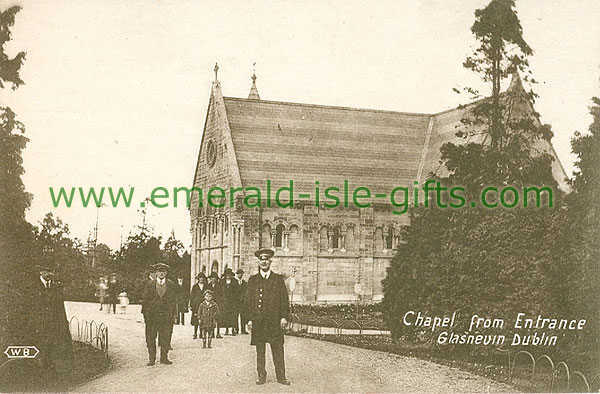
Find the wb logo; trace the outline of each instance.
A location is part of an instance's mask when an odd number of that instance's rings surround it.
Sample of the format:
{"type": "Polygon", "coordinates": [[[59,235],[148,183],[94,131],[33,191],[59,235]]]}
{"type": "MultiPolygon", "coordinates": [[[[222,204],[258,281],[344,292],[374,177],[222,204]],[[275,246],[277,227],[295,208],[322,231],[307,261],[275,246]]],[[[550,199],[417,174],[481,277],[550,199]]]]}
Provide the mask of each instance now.
{"type": "Polygon", "coordinates": [[[38,355],[39,351],[35,346],[8,346],[4,353],[9,358],[34,358],[38,355]]]}

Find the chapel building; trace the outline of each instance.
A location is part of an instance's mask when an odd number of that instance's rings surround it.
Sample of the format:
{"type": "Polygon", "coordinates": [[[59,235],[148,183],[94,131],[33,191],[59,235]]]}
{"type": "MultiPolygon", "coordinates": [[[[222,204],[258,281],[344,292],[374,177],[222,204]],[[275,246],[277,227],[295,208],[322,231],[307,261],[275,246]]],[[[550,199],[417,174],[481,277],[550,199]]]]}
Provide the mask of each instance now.
{"type": "MultiPolygon", "coordinates": [[[[383,296],[382,281],[400,240],[400,229],[410,224],[409,214],[397,215],[389,201],[390,192],[397,186],[413,187],[416,181],[420,186],[430,173],[443,171],[439,150],[444,143],[459,140],[456,134],[467,109],[459,108],[433,114],[423,114],[271,101],[260,99],[254,74],[248,98],[223,97],[216,66],[193,185],[203,191],[203,203],[200,208],[195,193],[190,205],[192,241],[191,280],[200,272],[221,274],[226,267],[236,270],[241,267],[247,275],[257,272],[257,260],[253,253],[260,247],[272,248],[275,252],[271,269],[286,276],[293,303],[370,303],[380,301],[383,296]],[[358,208],[351,203],[344,207],[343,195],[345,180],[350,190],[365,186],[371,193],[371,207],[358,208]],[[323,190],[331,186],[339,187],[340,206],[331,209],[316,201],[317,186],[323,199],[323,190]],[[261,188],[262,206],[249,206],[243,199],[256,192],[237,191],[233,203],[229,203],[230,188],[261,188]],[[279,207],[275,201],[275,191],[293,181],[293,207],[279,207]],[[225,206],[216,208],[207,203],[208,190],[215,186],[226,189],[225,206]],[[270,185],[272,199],[267,207],[267,179],[270,185]],[[386,193],[389,198],[375,198],[386,193]]],[[[566,175],[551,144],[540,140],[538,148],[554,156],[553,173],[561,187],[566,189],[566,175]]],[[[517,76],[508,89],[524,89],[517,76]]]]}

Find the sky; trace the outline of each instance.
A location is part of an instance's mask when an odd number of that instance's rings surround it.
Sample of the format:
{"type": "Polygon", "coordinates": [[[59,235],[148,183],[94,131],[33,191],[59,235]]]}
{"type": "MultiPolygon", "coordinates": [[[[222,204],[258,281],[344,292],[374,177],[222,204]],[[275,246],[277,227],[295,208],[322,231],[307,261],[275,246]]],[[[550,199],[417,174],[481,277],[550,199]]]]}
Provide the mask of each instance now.
{"type": "MultiPolygon", "coordinates": [[[[486,0],[302,1],[170,1],[161,0],[95,1],[76,0],[36,1],[0,0],[1,11],[12,5],[22,6],[13,29],[13,41],[6,45],[7,53],[28,52],[20,77],[27,83],[16,90],[0,90],[0,104],[10,106],[25,125],[29,142],[24,153],[25,187],[34,197],[26,218],[35,225],[50,211],[67,223],[74,238],[87,239],[98,217],[98,240],[114,249],[143,223],[138,203],[129,208],[53,207],[49,187],[135,187],[134,201],[142,201],[154,187],[191,186],[206,115],[215,62],[219,64],[218,78],[225,96],[247,97],[254,69],[261,99],[282,101],[424,113],[439,112],[469,101],[451,90],[455,87],[478,86],[478,78],[461,66],[476,44],[470,31],[474,10],[488,4],[486,0]]],[[[551,124],[555,135],[552,142],[568,175],[572,175],[574,158],[570,152],[570,140],[576,131],[586,132],[591,120],[588,110],[592,96],[600,96],[600,1],[518,0],[517,9],[527,43],[535,50],[530,62],[534,77],[541,82],[534,88],[540,96],[535,105],[543,123],[551,124]]],[[[146,225],[166,239],[172,230],[188,249],[191,243],[189,216],[186,207],[147,208],[146,225]]]]}

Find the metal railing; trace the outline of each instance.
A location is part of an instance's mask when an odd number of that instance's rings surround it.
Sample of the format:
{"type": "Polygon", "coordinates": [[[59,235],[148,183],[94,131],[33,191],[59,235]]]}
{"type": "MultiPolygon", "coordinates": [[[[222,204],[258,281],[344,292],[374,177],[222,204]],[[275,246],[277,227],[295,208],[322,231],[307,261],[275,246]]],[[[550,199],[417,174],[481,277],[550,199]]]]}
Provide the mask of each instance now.
{"type": "MultiPolygon", "coordinates": [[[[518,360],[524,360],[531,365],[528,378],[540,377],[540,366],[547,364],[550,370],[549,375],[549,391],[568,391],[573,389],[583,392],[590,392],[592,387],[596,387],[600,382],[600,374],[589,380],[581,371],[572,371],[566,362],[562,361],[555,363],[549,355],[543,354],[536,358],[532,353],[524,350],[519,351],[513,355],[510,350],[502,349],[496,349],[502,352],[506,352],[508,357],[508,378],[509,382],[513,381],[518,360]]],[[[373,319],[362,322],[352,319],[337,319],[330,317],[318,317],[314,314],[309,316],[296,314],[291,314],[288,330],[295,332],[322,335],[327,331],[333,336],[350,335],[356,335],[360,336],[367,335],[366,331],[377,331],[376,335],[389,335],[389,331],[381,325],[379,321],[373,319]]]]}
{"type": "Polygon", "coordinates": [[[330,331],[330,335],[340,336],[341,335],[373,335],[367,331],[375,332],[374,335],[390,335],[388,330],[378,321],[373,319],[363,322],[353,319],[336,319],[332,317],[302,316],[298,314],[291,314],[290,321],[288,325],[288,330],[296,332],[305,332],[309,334],[323,335],[324,332],[330,331]]]}
{"type": "Polygon", "coordinates": [[[109,334],[108,327],[103,323],[99,324],[93,320],[89,321],[84,319],[78,320],[80,319],[73,315],[69,321],[69,326],[72,339],[85,343],[86,343],[99,349],[108,357],[109,340],[109,334]],[[76,321],[76,330],[75,332],[73,322],[76,321]]]}
{"type": "Polygon", "coordinates": [[[600,375],[598,375],[589,382],[585,375],[579,371],[571,371],[566,362],[562,361],[555,363],[549,355],[543,354],[536,358],[532,353],[524,350],[519,351],[512,356],[510,350],[504,349],[496,349],[499,351],[507,353],[508,359],[508,376],[509,382],[512,382],[514,376],[518,358],[526,360],[531,363],[531,369],[528,377],[533,378],[539,371],[538,366],[543,362],[549,365],[550,369],[549,375],[549,391],[553,391],[556,389],[559,391],[567,391],[574,389],[578,392],[591,392],[591,386],[595,384],[600,375]],[[564,388],[557,385],[561,380],[564,381],[564,388]]]}

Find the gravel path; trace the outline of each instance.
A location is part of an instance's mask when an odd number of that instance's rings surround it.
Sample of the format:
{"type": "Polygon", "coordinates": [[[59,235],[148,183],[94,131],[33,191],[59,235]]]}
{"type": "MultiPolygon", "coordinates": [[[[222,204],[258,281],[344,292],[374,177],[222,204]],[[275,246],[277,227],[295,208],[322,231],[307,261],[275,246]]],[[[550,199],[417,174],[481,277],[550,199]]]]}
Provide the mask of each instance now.
{"type": "Polygon", "coordinates": [[[311,393],[381,393],[420,392],[437,393],[512,392],[511,387],[456,369],[413,358],[297,337],[286,337],[286,370],[292,386],[283,386],[275,383],[273,366],[267,349],[267,384],[258,387],[254,383],[256,377],[254,347],[249,346],[249,335],[229,336],[213,340],[213,349],[201,349],[201,341],[192,339],[192,326],[174,326],[171,357],[173,365],[146,366],[147,356],[144,338],[144,325],[138,306],[131,306],[126,315],[113,315],[98,311],[98,304],[76,303],[67,303],[67,315],[105,323],[109,328],[109,351],[113,364],[109,371],[96,379],[73,390],[79,393],[269,393],[275,392],[290,393],[294,392],[311,393]]]}

